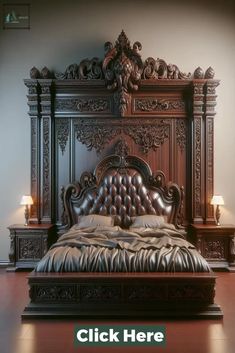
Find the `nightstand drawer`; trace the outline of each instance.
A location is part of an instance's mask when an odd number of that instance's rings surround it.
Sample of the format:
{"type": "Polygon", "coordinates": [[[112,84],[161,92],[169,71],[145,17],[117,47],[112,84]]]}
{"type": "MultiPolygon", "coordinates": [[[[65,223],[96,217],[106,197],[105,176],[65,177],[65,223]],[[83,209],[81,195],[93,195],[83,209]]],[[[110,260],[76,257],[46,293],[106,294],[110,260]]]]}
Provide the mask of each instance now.
{"type": "Polygon", "coordinates": [[[35,236],[35,234],[32,238],[32,236],[17,236],[16,241],[16,252],[18,260],[19,261],[25,261],[30,260],[37,261],[41,259],[43,255],[42,249],[43,247],[41,236],[35,236]]]}
{"type": "Polygon", "coordinates": [[[234,272],[235,268],[235,225],[223,225],[219,226],[215,225],[198,224],[194,224],[190,226],[190,241],[195,245],[197,249],[201,254],[208,262],[211,267],[215,269],[224,268],[234,272]]]}
{"type": "Polygon", "coordinates": [[[228,237],[223,238],[214,236],[212,237],[205,236],[203,242],[202,246],[203,248],[202,252],[204,257],[209,261],[226,261],[228,258],[228,249],[229,241],[228,237]]]}
{"type": "Polygon", "coordinates": [[[51,224],[31,224],[27,226],[23,225],[13,225],[9,227],[11,240],[9,256],[10,262],[12,267],[9,267],[8,270],[11,271],[15,270],[18,268],[34,268],[37,263],[46,253],[49,247],[56,239],[56,227],[51,224]]]}

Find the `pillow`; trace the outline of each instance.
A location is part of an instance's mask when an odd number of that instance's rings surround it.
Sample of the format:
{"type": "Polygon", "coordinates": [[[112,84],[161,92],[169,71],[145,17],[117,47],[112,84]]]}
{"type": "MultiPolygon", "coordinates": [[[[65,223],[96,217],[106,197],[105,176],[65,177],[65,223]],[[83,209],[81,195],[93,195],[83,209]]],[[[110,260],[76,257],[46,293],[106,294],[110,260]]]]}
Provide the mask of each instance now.
{"type": "Polygon", "coordinates": [[[77,226],[80,228],[92,227],[101,226],[114,226],[114,220],[112,216],[106,216],[95,214],[89,214],[91,215],[80,216],[78,217],[78,221],[77,226]]]}
{"type": "Polygon", "coordinates": [[[131,228],[139,228],[143,227],[156,228],[160,228],[165,222],[164,216],[154,215],[141,215],[143,216],[132,217],[132,221],[131,228]]]}

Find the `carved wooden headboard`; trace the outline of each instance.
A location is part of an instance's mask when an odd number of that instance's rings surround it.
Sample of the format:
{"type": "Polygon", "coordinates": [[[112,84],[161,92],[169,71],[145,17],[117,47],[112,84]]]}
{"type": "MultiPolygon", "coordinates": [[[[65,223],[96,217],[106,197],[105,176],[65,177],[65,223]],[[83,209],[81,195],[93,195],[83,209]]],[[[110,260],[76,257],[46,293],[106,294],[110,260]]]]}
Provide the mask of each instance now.
{"type": "Polygon", "coordinates": [[[25,80],[28,92],[29,115],[31,119],[31,192],[35,203],[32,208],[30,221],[34,223],[41,222],[60,222],[62,208],[59,194],[61,186],[79,179],[84,170],[93,170],[98,161],[113,152],[114,145],[120,138],[126,141],[130,153],[146,160],[154,173],[158,168],[164,172],[167,183],[171,181],[183,186],[185,191],[184,207],[184,223],[196,222],[214,223],[213,208],[209,203],[213,190],[213,129],[216,100],[215,90],[219,83],[214,77],[214,70],[210,67],[204,72],[200,67],[195,70],[193,75],[182,73],[176,65],[167,64],[164,60],[149,58],[143,62],[140,55],[141,44],[136,41],[132,47],[123,30],[113,46],[109,41],[105,45],[105,56],[103,60],[95,58],[82,60],[79,65],[75,64],[68,66],[64,73],[52,73],[45,66],[41,71],[35,68],[31,69],[30,78],[25,80]]]}
{"type": "Polygon", "coordinates": [[[69,228],[78,221],[78,216],[91,214],[110,215],[114,216],[115,224],[125,228],[131,225],[131,217],[148,214],[164,216],[168,222],[177,226],[181,225],[182,198],[183,192],[178,185],[172,183],[165,185],[165,177],[163,171],[158,171],[153,175],[151,169],[145,161],[135,156],[113,154],[100,161],[96,167],[93,173],[85,172],[81,175],[80,182],[72,183],[66,186],[62,193],[64,209],[63,220],[64,225],[69,228]]]}

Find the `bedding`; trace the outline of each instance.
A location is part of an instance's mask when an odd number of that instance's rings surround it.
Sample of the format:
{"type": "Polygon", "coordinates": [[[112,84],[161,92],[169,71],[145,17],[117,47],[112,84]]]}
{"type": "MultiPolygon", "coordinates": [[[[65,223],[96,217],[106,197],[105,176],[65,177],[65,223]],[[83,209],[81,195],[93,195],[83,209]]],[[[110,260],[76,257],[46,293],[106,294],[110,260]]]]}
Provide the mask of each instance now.
{"type": "Polygon", "coordinates": [[[110,216],[106,216],[94,214],[90,214],[88,215],[79,216],[78,218],[77,227],[80,228],[92,227],[99,226],[113,226],[114,224],[114,218],[110,216]]]}
{"type": "Polygon", "coordinates": [[[165,222],[165,218],[163,216],[153,215],[140,215],[142,216],[133,217],[131,218],[132,222],[131,224],[131,228],[138,228],[142,227],[157,228],[161,227],[165,222]]]}
{"type": "Polygon", "coordinates": [[[35,270],[37,272],[145,272],[210,272],[209,265],[197,251],[194,246],[184,239],[184,235],[171,224],[163,223],[156,228],[143,227],[137,228],[123,229],[118,226],[98,226],[81,228],[79,224],[74,225],[69,231],[60,237],[38,264],[35,270]]]}

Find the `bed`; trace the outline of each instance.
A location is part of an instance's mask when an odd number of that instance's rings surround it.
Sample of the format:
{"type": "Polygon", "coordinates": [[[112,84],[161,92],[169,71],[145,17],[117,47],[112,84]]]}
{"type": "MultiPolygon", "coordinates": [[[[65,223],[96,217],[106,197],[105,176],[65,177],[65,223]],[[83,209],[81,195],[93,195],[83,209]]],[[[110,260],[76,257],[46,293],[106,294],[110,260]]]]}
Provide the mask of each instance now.
{"type": "Polygon", "coordinates": [[[223,316],[219,306],[214,304],[215,286],[215,277],[206,261],[186,239],[186,232],[180,223],[183,194],[183,190],[175,183],[166,184],[164,174],[161,170],[153,174],[148,164],[142,159],[136,156],[115,154],[107,157],[99,162],[93,173],[84,172],[79,182],[71,184],[63,189],[64,225],[61,229],[59,238],[29,276],[30,295],[31,301],[23,313],[23,318],[70,317],[102,318],[135,317],[197,317],[218,318],[223,316]]]}
{"type": "Polygon", "coordinates": [[[23,80],[28,89],[28,102],[31,125],[31,192],[34,202],[31,208],[30,223],[50,223],[57,226],[59,239],[29,276],[29,290],[30,302],[24,310],[22,318],[43,317],[124,317],[128,318],[153,317],[194,317],[221,318],[223,314],[219,306],[214,303],[216,277],[202,257],[188,241],[185,232],[191,224],[214,224],[214,211],[209,201],[213,195],[214,171],[214,123],[216,100],[216,88],[219,83],[211,66],[204,71],[201,67],[196,68],[193,74],[182,72],[176,64],[169,64],[163,59],[150,57],[143,61],[141,57],[141,43],[137,41],[132,45],[123,30],[114,43],[106,42],[104,46],[105,54],[103,59],[93,58],[69,65],[63,73],[53,72],[46,67],[40,69],[33,67],[30,72],[30,79],[23,80]],[[87,229],[81,227],[81,222],[95,220],[100,220],[87,229]],[[110,223],[99,225],[101,219],[110,223]],[[62,185],[62,204],[60,190],[62,185]]]}

